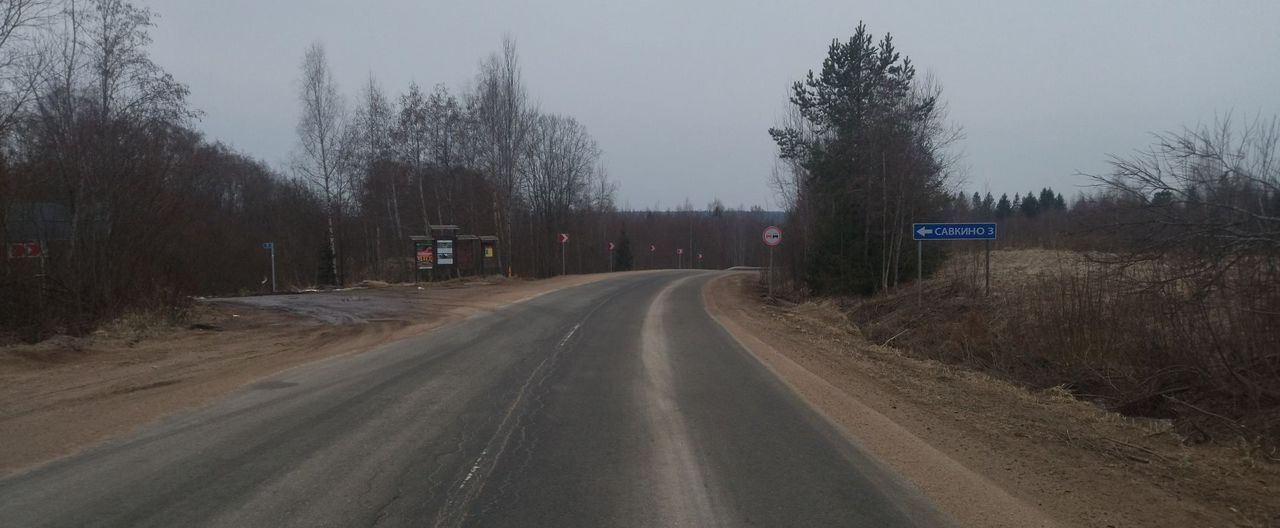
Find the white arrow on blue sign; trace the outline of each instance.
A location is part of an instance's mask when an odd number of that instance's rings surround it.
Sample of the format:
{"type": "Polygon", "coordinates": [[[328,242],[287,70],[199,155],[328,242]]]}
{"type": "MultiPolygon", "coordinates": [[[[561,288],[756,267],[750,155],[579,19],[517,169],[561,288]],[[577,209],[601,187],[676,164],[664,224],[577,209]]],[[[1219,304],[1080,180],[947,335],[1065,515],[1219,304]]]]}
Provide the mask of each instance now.
{"type": "Polygon", "coordinates": [[[912,228],[914,240],[992,240],[996,239],[997,228],[995,223],[915,223],[912,228]]]}

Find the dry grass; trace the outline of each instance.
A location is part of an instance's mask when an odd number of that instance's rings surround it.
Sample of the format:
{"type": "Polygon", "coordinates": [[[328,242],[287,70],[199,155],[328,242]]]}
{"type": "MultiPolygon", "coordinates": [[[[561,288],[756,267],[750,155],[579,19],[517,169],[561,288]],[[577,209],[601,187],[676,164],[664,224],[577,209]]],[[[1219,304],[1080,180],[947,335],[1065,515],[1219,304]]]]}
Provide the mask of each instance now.
{"type": "MultiPolygon", "coordinates": [[[[1275,491],[1280,465],[1269,462],[1255,446],[1235,436],[1199,444],[1187,441],[1176,426],[1178,420],[1125,415],[1113,412],[1065,384],[1036,385],[1011,379],[1009,373],[958,360],[940,359],[921,343],[940,339],[932,329],[913,323],[886,347],[880,344],[905,328],[893,324],[910,323],[917,308],[913,290],[867,302],[827,298],[795,303],[785,300],[767,302],[756,287],[736,301],[745,326],[754,329],[776,349],[957,460],[1029,503],[1039,506],[1069,526],[1280,526],[1280,498],[1275,491]],[[857,307],[881,309],[878,325],[863,325],[857,307]],[[890,299],[900,302],[896,310],[885,305],[890,299]]],[[[926,303],[964,305],[964,299],[945,300],[946,280],[936,279],[926,303]]],[[[1011,268],[1033,269],[1053,252],[1032,252],[1024,262],[1003,262],[1011,268]]],[[[945,313],[949,308],[930,308],[930,313],[945,313]]]]}
{"type": "Polygon", "coordinates": [[[1084,255],[1067,251],[1021,250],[992,253],[992,297],[983,297],[981,261],[972,255],[955,255],[940,274],[922,285],[872,299],[845,301],[844,310],[873,343],[894,345],[919,356],[967,366],[1038,389],[1055,388],[1129,416],[1173,419],[1187,442],[1241,445],[1259,460],[1280,462],[1280,402],[1271,396],[1280,389],[1276,351],[1280,349],[1277,315],[1264,309],[1274,298],[1247,288],[1204,290],[1181,280],[1153,281],[1168,272],[1157,265],[1124,269],[1097,263],[1084,255]],[[1138,289],[1135,285],[1154,283],[1159,287],[1138,289]]]}
{"type": "Polygon", "coordinates": [[[148,339],[165,336],[184,328],[193,320],[197,318],[207,310],[190,298],[182,298],[176,301],[151,303],[148,307],[134,308],[128,309],[119,316],[97,326],[91,334],[96,338],[123,341],[132,344],[148,339]]]}

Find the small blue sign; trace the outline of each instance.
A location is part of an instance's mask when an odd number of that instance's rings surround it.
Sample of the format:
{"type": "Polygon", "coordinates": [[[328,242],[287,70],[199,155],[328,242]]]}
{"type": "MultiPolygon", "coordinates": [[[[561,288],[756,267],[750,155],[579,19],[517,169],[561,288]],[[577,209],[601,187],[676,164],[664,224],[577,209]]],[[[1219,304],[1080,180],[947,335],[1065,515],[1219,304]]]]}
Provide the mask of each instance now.
{"type": "Polygon", "coordinates": [[[997,228],[995,223],[914,223],[912,229],[914,240],[992,240],[996,239],[997,228]]]}
{"type": "Polygon", "coordinates": [[[267,249],[270,250],[274,248],[274,243],[272,242],[266,242],[262,244],[263,249],[267,249]]]}

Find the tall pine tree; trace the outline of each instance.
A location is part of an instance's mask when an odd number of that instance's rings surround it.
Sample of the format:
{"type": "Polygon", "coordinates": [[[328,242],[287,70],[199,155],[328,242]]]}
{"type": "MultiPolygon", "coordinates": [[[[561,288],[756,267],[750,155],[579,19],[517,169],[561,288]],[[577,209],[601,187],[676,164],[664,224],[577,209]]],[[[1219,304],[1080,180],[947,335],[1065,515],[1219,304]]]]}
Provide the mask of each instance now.
{"type": "MultiPolygon", "coordinates": [[[[908,242],[910,222],[939,217],[950,200],[943,184],[945,169],[939,150],[946,143],[935,91],[922,90],[915,82],[916,70],[909,59],[900,55],[888,34],[877,43],[862,23],[847,41],[832,41],[821,67],[793,85],[790,101],[799,115],[799,123],[769,130],[783,158],[797,161],[807,174],[797,190],[798,208],[806,211],[799,225],[808,241],[802,264],[804,282],[814,291],[828,293],[869,293],[894,287],[901,278],[914,277],[916,260],[908,242]]],[[[926,255],[926,266],[936,264],[938,253],[926,255]]]]}

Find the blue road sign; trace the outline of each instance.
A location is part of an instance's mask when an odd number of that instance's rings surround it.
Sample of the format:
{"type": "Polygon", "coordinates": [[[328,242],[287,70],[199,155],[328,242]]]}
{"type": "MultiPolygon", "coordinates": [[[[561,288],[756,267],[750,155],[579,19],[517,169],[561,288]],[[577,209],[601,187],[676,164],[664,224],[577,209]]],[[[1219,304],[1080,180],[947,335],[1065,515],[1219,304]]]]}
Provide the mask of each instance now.
{"type": "Polygon", "coordinates": [[[262,244],[263,249],[273,249],[274,244],[272,243],[274,242],[266,242],[262,244]]]}
{"type": "Polygon", "coordinates": [[[995,223],[914,223],[912,229],[914,240],[992,240],[996,239],[997,228],[995,223]]]}

